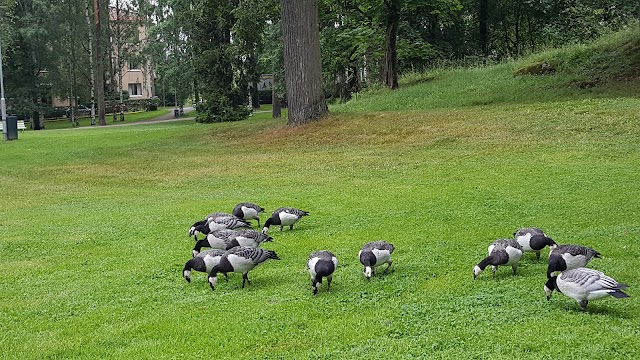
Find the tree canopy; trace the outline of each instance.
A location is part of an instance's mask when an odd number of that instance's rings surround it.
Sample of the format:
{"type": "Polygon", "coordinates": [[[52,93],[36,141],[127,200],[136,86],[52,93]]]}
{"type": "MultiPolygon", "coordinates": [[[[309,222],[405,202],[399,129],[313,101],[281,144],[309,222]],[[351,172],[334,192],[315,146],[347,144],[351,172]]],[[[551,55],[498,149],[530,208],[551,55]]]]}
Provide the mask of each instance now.
{"type": "MultiPolygon", "coordinates": [[[[70,106],[90,103],[93,83],[97,103],[116,100],[119,94],[114,90],[121,81],[124,61],[139,61],[148,65],[154,76],[156,93],[171,103],[181,104],[190,99],[198,106],[198,122],[242,120],[250,113],[250,90],[263,74],[273,74],[278,98],[286,99],[286,94],[281,27],[286,25],[286,19],[280,19],[280,2],[276,0],[70,0],[55,1],[35,0],[0,0],[0,39],[2,43],[6,92],[10,112],[30,115],[38,129],[40,116],[52,110],[51,98],[67,99],[70,106]],[[136,13],[136,20],[150,29],[148,47],[129,48],[125,26],[107,16],[109,6],[136,13]],[[95,9],[102,9],[102,26],[95,26],[95,9]]],[[[536,51],[565,44],[585,42],[639,20],[640,2],[614,0],[317,0],[320,53],[324,97],[330,101],[347,101],[363,87],[380,84],[395,90],[399,75],[432,67],[486,64],[523,56],[536,51]]],[[[251,105],[257,106],[254,92],[251,105]]]]}

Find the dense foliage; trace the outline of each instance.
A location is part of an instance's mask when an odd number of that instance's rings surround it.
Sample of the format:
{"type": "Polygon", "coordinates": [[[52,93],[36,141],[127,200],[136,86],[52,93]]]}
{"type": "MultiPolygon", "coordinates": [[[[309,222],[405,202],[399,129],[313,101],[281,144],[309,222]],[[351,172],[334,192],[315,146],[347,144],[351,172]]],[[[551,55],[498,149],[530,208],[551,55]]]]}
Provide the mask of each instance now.
{"type": "MultiPolygon", "coordinates": [[[[111,0],[96,1],[104,11],[109,6],[135,12],[135,23],[149,27],[150,40],[144,50],[129,41],[134,27],[103,19],[100,56],[90,59],[90,44],[95,34],[93,1],[83,0],[46,1],[42,0],[0,0],[0,38],[4,57],[6,94],[11,111],[33,116],[50,111],[51,98],[76,99],[71,105],[90,103],[92,78],[90,70],[103,69],[94,80],[104,80],[104,95],[99,94],[100,99],[120,96],[115,89],[121,78],[124,61],[133,60],[148,65],[155,75],[155,89],[164,102],[182,104],[190,98],[199,105],[199,121],[225,121],[242,119],[248,114],[249,92],[261,74],[274,74],[278,98],[285,99],[282,47],[280,35],[279,2],[274,0],[111,0]],[[118,48],[117,56],[104,50],[118,48]]],[[[323,75],[326,96],[344,103],[364,87],[380,83],[392,88],[398,87],[396,76],[435,67],[493,63],[570,43],[581,43],[626,26],[640,17],[640,2],[618,0],[318,0],[320,22],[323,75]]],[[[257,95],[253,92],[252,105],[257,107],[257,95]]]]}

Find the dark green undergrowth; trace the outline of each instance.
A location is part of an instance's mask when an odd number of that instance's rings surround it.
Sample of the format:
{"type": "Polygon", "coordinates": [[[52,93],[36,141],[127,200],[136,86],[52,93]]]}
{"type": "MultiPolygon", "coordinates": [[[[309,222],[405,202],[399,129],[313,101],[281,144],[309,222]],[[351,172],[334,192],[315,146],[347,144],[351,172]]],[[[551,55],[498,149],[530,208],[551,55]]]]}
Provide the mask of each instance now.
{"type": "Polygon", "coordinates": [[[525,89],[546,87],[550,77],[512,78],[511,67],[505,65],[483,70],[444,72],[432,81],[380,96],[371,95],[332,109],[333,115],[322,121],[293,128],[285,127],[286,119],[270,119],[270,113],[257,113],[246,121],[215,124],[180,122],[137,126],[20,133],[20,140],[0,143],[0,179],[3,196],[0,205],[0,347],[5,358],[201,358],[244,359],[267,358],[305,359],[502,358],[636,358],[640,357],[638,285],[640,190],[640,99],[603,92],[599,95],[567,92],[557,96],[535,94],[527,102],[525,89]],[[282,260],[267,262],[248,274],[253,283],[241,290],[241,275],[233,274],[211,291],[204,274],[196,273],[189,284],[182,277],[182,268],[191,255],[193,240],[186,235],[190,225],[211,211],[231,211],[236,202],[253,201],[271,211],[280,206],[294,206],[311,212],[290,231],[270,230],[275,241],[264,246],[277,252],[282,260]],[[629,285],[629,299],[605,299],[589,303],[589,313],[581,313],[575,301],[558,293],[548,302],[544,294],[546,252],[538,262],[532,254],[524,255],[516,276],[500,267],[494,280],[488,270],[473,281],[472,269],[485,255],[489,243],[527,225],[540,227],[559,243],[577,243],[593,247],[603,254],[592,266],[629,285]],[[363,243],[382,238],[396,245],[392,271],[365,281],[357,254],[363,243]],[[310,251],[329,248],[340,259],[331,290],[312,296],[305,263],[310,251]]]}

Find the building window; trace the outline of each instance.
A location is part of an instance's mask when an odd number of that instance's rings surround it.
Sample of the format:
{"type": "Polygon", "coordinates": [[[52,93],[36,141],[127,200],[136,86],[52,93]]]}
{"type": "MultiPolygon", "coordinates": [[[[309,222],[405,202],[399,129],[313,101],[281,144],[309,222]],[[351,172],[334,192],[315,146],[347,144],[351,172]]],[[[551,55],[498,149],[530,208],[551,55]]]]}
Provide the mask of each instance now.
{"type": "Polygon", "coordinates": [[[128,85],[129,95],[132,96],[142,96],[142,90],[141,83],[131,83],[128,85]]]}
{"type": "Polygon", "coordinates": [[[138,62],[134,61],[128,61],[128,66],[129,70],[140,70],[140,66],[138,62]]]}

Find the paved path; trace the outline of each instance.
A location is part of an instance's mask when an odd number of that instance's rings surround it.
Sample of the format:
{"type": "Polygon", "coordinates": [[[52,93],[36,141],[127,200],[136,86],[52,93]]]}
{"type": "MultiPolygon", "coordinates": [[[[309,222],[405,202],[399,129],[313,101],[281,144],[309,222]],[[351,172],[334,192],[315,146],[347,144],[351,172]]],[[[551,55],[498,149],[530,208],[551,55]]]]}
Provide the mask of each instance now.
{"type": "MultiPolygon", "coordinates": [[[[173,110],[168,113],[157,117],[152,119],[135,122],[125,123],[113,123],[108,121],[106,125],[102,126],[87,126],[71,128],[57,129],[60,130],[70,130],[89,129],[93,129],[111,127],[115,127],[128,126],[149,124],[169,122],[190,120],[194,121],[194,117],[185,117],[175,118],[173,110]]],[[[195,110],[193,107],[184,107],[184,113],[186,114],[195,110]]]]}
{"type": "MultiPolygon", "coordinates": [[[[173,109],[169,113],[152,119],[142,121],[120,124],[109,124],[108,122],[106,126],[127,126],[147,124],[160,123],[177,121],[192,120],[195,118],[193,117],[185,117],[175,118],[173,109]]],[[[187,114],[195,110],[193,107],[184,107],[184,113],[187,114]]]]}
{"type": "MultiPolygon", "coordinates": [[[[129,126],[160,123],[191,120],[192,121],[196,118],[192,116],[188,117],[184,117],[176,118],[175,119],[173,109],[168,114],[162,115],[152,119],[147,120],[128,123],[117,123],[107,122],[107,124],[103,126],[87,126],[71,128],[59,129],[57,130],[69,130],[88,129],[92,129],[110,127],[129,126]]],[[[193,107],[184,107],[184,113],[187,114],[195,110],[193,107]]],[[[271,112],[271,110],[261,110],[257,111],[252,112],[255,113],[262,113],[271,112]]]]}

